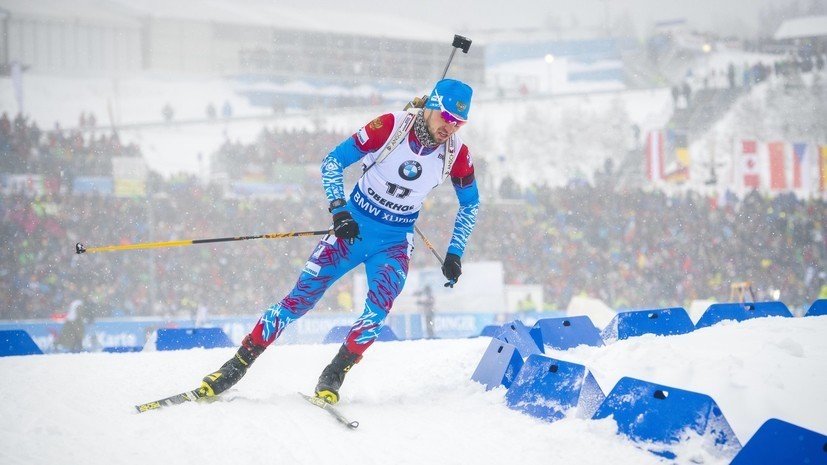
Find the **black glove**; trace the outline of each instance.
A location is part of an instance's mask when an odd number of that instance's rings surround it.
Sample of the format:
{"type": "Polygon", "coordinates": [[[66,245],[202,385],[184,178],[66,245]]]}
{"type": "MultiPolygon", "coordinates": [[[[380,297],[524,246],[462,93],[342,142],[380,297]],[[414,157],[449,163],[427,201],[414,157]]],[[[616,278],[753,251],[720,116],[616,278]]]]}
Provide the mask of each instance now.
{"type": "Polygon", "coordinates": [[[354,220],[348,211],[341,211],[333,214],[334,233],[336,237],[347,241],[351,246],[355,241],[355,239],[362,239],[358,236],[360,232],[358,223],[354,220]]]}
{"type": "Polygon", "coordinates": [[[461,259],[458,255],[451,253],[447,253],[442,268],[443,275],[450,281],[443,286],[453,288],[453,285],[457,282],[459,277],[462,273],[461,266],[461,259]]]}

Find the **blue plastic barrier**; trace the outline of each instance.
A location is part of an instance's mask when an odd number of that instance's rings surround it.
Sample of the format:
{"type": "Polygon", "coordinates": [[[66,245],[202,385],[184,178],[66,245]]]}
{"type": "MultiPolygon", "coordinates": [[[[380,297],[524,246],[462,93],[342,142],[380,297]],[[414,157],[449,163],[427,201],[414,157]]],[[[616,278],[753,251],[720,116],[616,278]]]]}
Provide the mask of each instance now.
{"type": "MultiPolygon", "coordinates": [[[[334,326],[325,336],[322,342],[326,344],[329,343],[338,343],[340,344],[344,342],[346,337],[353,326],[334,326]]],[[[389,326],[383,326],[380,331],[377,341],[397,341],[399,339],[394,332],[389,326]]]]}
{"type": "Polygon", "coordinates": [[[721,321],[728,320],[742,321],[754,318],[768,317],[773,316],[788,317],[792,317],[792,314],[784,303],[779,301],[770,301],[768,302],[723,303],[718,303],[710,305],[695,325],[698,328],[707,327],[715,324],[721,321]]]}
{"type": "Polygon", "coordinates": [[[501,329],[501,325],[487,325],[485,326],[484,326],[479,335],[479,336],[488,337],[495,337],[500,330],[501,329]]]}
{"type": "MultiPolygon", "coordinates": [[[[149,336],[155,337],[157,329],[172,327],[195,327],[192,318],[117,317],[96,319],[94,329],[88,328],[89,332],[94,334],[103,347],[126,346],[146,346],[149,336]]],[[[311,312],[286,328],[279,338],[279,344],[304,344],[321,343],[331,328],[338,325],[352,325],[354,316],[350,313],[311,312]]],[[[440,311],[437,317],[437,336],[441,338],[465,338],[479,334],[483,327],[496,320],[498,314],[492,312],[460,313],[440,311]]],[[[51,320],[30,320],[22,321],[0,320],[0,330],[25,330],[42,350],[47,353],[54,348],[57,338],[61,331],[63,323],[51,320]]],[[[210,316],[209,326],[222,328],[234,343],[239,344],[260,318],[260,314],[231,316],[210,316]]],[[[391,318],[385,323],[398,336],[422,337],[422,325],[418,314],[409,318],[391,318]]],[[[88,336],[84,350],[95,350],[90,344],[94,339],[88,336]]]]}
{"type": "Polygon", "coordinates": [[[553,422],[566,417],[566,412],[576,408],[576,416],[580,418],[590,418],[606,397],[593,376],[585,366],[555,359],[541,355],[530,355],[506,394],[506,402],[509,407],[548,422],[553,422]]]}
{"type": "Polygon", "coordinates": [[[106,347],[102,349],[103,352],[108,353],[123,353],[140,352],[143,348],[140,346],[113,346],[111,347],[106,347]]]}
{"type": "MultiPolygon", "coordinates": [[[[619,432],[637,441],[649,441],[663,445],[673,444],[683,439],[683,434],[690,429],[700,435],[710,439],[710,443],[721,450],[740,449],[740,443],[720,409],[712,398],[707,395],[652,383],[624,376],[615,386],[594,414],[592,419],[600,419],[612,416],[617,423],[619,432]]],[[[674,454],[667,453],[649,449],[669,458],[674,458],[674,454]]]]}
{"type": "Polygon", "coordinates": [[[730,465],[774,465],[827,464],[827,436],[777,419],[770,419],[765,422],[745,445],[732,461],[730,465]]]}
{"type": "Polygon", "coordinates": [[[329,331],[324,337],[322,342],[326,344],[329,343],[343,343],[345,339],[351,328],[351,326],[335,326],[329,330],[329,331]]]}
{"type": "Polygon", "coordinates": [[[591,320],[588,316],[573,316],[558,318],[547,318],[538,320],[529,332],[539,348],[543,349],[547,346],[559,350],[567,350],[581,345],[598,346],[604,345],[599,329],[595,327],[591,320]]]}
{"type": "Polygon", "coordinates": [[[31,355],[38,355],[43,353],[26,331],[22,330],[2,330],[0,333],[0,357],[8,356],[31,355]]]}
{"type": "Polygon", "coordinates": [[[480,383],[486,386],[486,390],[490,390],[501,386],[510,387],[520,371],[524,363],[521,354],[514,345],[507,343],[493,337],[480,362],[472,375],[471,379],[480,383]]]}
{"type": "Polygon", "coordinates": [[[533,354],[539,354],[543,353],[542,348],[537,345],[530,333],[530,329],[523,324],[520,320],[513,320],[513,321],[503,324],[498,332],[496,333],[495,338],[516,346],[523,358],[533,354]]]}
{"type": "Polygon", "coordinates": [[[804,316],[820,316],[827,315],[827,299],[820,299],[813,302],[804,316]]]}
{"type": "Polygon", "coordinates": [[[672,308],[632,311],[618,313],[604,329],[601,336],[607,343],[618,340],[622,340],[647,334],[651,334],[663,336],[684,334],[694,331],[695,327],[685,309],[678,307],[672,308]]]}
{"type": "Polygon", "coordinates": [[[195,348],[210,348],[233,347],[234,345],[221,328],[165,328],[157,330],[155,346],[156,350],[161,351],[190,349],[195,348]]]}

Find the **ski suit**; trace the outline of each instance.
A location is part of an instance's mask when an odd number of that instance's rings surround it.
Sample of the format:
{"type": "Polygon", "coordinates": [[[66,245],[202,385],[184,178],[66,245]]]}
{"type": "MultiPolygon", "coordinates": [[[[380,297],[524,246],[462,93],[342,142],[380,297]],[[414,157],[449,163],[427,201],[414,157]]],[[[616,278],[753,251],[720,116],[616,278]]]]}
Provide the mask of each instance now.
{"type": "MultiPolygon", "coordinates": [[[[368,289],[364,310],[347,335],[345,345],[350,352],[360,355],[376,340],[393,303],[405,285],[414,239],[414,225],[426,196],[442,182],[446,151],[446,143],[429,148],[422,145],[413,131],[382,161],[371,166],[381,151],[402,124],[406,112],[396,112],[377,117],[338,146],[324,158],[321,168],[324,191],[328,201],[344,198],[343,169],[361,160],[363,174],[352,190],[347,205],[335,210],[347,209],[359,226],[361,239],[351,244],[331,234],[324,237],[313,250],[294,287],[283,299],[266,310],[250,334],[253,343],[266,347],[279,337],[286,327],[312,309],[324,293],[335,281],[360,264],[365,264],[368,289]]],[[[480,200],[470,152],[455,133],[455,160],[450,170],[450,177],[460,205],[447,252],[461,257],[475,224],[480,200]]]]}

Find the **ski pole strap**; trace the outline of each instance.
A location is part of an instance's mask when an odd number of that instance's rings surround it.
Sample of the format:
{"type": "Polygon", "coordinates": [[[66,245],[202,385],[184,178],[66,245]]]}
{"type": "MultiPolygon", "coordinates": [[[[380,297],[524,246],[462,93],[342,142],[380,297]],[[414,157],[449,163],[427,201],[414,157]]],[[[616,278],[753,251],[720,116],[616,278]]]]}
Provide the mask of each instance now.
{"type": "Polygon", "coordinates": [[[416,117],[422,110],[418,108],[413,107],[407,109],[406,115],[402,123],[399,128],[392,137],[385,145],[379,155],[374,162],[363,170],[363,174],[369,170],[375,165],[382,162],[401,142],[408,134],[413,127],[413,123],[416,117]]]}
{"type": "MultiPolygon", "coordinates": [[[[377,164],[385,160],[389,155],[402,141],[411,131],[415,118],[422,112],[422,108],[410,104],[406,109],[407,113],[402,123],[395,133],[382,149],[378,157],[370,165],[363,169],[363,175],[377,164]]],[[[456,137],[452,133],[445,145],[445,155],[443,169],[441,176],[441,182],[448,178],[456,157],[456,137]]]]}

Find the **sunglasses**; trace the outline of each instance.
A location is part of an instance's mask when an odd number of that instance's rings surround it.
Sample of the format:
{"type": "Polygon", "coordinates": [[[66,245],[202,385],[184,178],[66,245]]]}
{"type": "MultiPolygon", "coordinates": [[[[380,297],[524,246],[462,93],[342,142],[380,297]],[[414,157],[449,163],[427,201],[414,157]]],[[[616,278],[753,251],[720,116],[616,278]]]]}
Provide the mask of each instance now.
{"type": "Polygon", "coordinates": [[[435,98],[440,108],[441,115],[444,121],[457,127],[463,126],[467,121],[457,117],[448,111],[446,109],[442,103],[442,97],[437,93],[439,92],[434,91],[435,98]]]}

